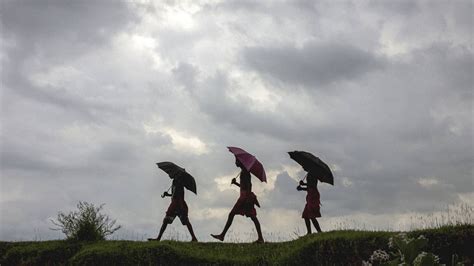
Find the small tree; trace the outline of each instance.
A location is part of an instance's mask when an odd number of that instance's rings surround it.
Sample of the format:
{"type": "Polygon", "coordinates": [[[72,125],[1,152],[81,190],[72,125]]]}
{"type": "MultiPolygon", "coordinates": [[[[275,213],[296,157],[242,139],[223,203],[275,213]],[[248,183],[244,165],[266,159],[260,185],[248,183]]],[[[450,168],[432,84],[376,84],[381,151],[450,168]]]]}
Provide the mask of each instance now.
{"type": "Polygon", "coordinates": [[[103,204],[97,207],[90,203],[80,201],[77,205],[78,210],[66,214],[62,212],[58,212],[57,220],[51,220],[52,223],[58,227],[51,230],[61,230],[66,236],[68,240],[85,241],[92,241],[105,240],[105,237],[112,234],[122,227],[119,225],[115,226],[116,220],[112,220],[106,215],[100,213],[104,205],[103,204]]]}

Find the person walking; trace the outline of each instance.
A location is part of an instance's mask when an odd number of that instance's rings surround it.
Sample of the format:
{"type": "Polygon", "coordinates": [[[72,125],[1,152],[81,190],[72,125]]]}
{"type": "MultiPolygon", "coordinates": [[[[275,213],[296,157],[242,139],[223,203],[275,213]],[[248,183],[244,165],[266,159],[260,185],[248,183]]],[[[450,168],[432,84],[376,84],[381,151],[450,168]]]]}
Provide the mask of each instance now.
{"type": "Polygon", "coordinates": [[[252,191],[251,175],[250,172],[252,170],[254,174],[257,173],[260,180],[266,183],[266,179],[263,167],[252,155],[248,156],[249,154],[239,148],[229,147],[229,150],[236,155],[235,165],[241,169],[239,176],[239,183],[234,177],[230,183],[239,187],[240,187],[240,196],[230,212],[223,230],[220,234],[210,234],[214,238],[223,241],[227,232],[232,224],[235,215],[244,215],[252,220],[255,226],[259,238],[253,243],[265,243],[262,235],[261,226],[256,213],[255,205],[261,207],[256,196],[252,191]],[[239,160],[238,152],[241,154],[246,153],[242,160],[247,160],[244,162],[248,163],[249,158],[253,161],[251,164],[250,171],[244,165],[244,163],[239,160]]]}

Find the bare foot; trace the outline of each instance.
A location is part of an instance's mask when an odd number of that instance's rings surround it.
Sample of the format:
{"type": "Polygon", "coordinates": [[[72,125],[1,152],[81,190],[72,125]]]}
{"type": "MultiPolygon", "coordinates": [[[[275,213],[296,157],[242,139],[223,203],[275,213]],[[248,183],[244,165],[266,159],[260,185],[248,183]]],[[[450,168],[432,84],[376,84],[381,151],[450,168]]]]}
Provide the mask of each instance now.
{"type": "Polygon", "coordinates": [[[151,241],[161,241],[159,239],[155,238],[149,238],[146,240],[151,241]]]}
{"type": "Polygon", "coordinates": [[[221,241],[224,241],[224,236],[220,235],[217,235],[211,234],[212,237],[221,241]]]}
{"type": "Polygon", "coordinates": [[[190,241],[193,242],[198,242],[197,238],[194,238],[190,241]]]}
{"type": "Polygon", "coordinates": [[[255,243],[259,244],[264,243],[264,239],[258,239],[252,243],[255,243]]]}

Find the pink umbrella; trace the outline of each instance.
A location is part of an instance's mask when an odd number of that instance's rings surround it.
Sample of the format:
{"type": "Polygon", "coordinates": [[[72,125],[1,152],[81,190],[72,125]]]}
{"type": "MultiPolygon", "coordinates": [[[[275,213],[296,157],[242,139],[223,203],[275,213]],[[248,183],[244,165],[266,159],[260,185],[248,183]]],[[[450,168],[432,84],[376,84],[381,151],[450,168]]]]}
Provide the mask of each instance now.
{"type": "Polygon", "coordinates": [[[247,170],[248,171],[254,175],[260,180],[263,182],[266,182],[266,176],[265,171],[262,164],[256,159],[256,157],[242,149],[237,147],[228,147],[229,151],[235,155],[236,159],[240,161],[247,170]]]}

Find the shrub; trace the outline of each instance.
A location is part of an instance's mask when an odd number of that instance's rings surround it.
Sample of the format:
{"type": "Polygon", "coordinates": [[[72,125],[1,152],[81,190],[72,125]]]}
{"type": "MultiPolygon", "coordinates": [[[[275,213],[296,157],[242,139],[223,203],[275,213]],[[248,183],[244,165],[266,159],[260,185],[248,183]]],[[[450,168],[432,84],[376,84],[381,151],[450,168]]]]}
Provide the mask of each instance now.
{"type": "Polygon", "coordinates": [[[53,224],[58,227],[51,230],[61,230],[66,236],[68,240],[81,241],[92,241],[105,240],[105,237],[112,234],[122,227],[119,225],[115,226],[116,220],[112,220],[106,215],[100,213],[104,205],[104,204],[97,207],[93,204],[81,201],[77,205],[78,210],[66,214],[62,212],[58,212],[57,221],[51,220],[53,224]]]}

